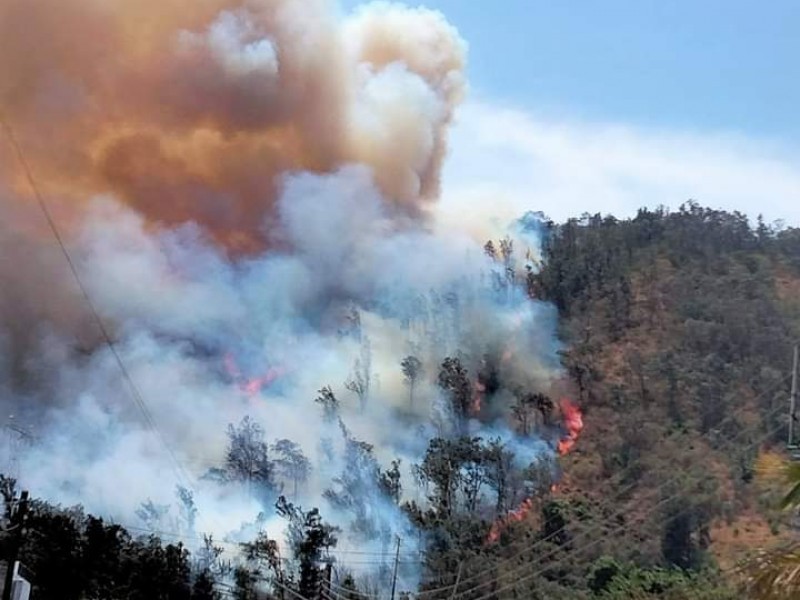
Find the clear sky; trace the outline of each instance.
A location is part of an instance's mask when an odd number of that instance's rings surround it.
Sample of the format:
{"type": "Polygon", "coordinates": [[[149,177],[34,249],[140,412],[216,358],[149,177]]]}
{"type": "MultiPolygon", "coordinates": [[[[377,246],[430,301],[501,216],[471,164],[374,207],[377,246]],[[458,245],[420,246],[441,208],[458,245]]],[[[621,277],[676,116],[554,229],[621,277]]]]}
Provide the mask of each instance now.
{"type": "MultiPolygon", "coordinates": [[[[800,224],[800,67],[800,0],[473,0],[424,0],[419,4],[442,11],[470,45],[468,72],[472,91],[466,113],[475,118],[477,103],[481,119],[508,124],[507,108],[516,111],[513,119],[527,121],[532,135],[554,136],[559,131],[569,139],[559,141],[577,151],[584,145],[601,143],[628,144],[627,155],[652,152],[656,162],[667,161],[678,180],[683,176],[681,143],[693,158],[684,166],[697,172],[675,189],[660,166],[654,171],[664,185],[653,187],[650,180],[623,186],[625,165],[614,164],[612,178],[624,199],[609,189],[608,205],[598,210],[632,211],[636,193],[648,195],[640,204],[664,203],[675,206],[688,196],[709,204],[738,209],[800,224]],[[753,182],[749,190],[729,185],[725,169],[736,179],[742,168],[753,170],[749,175],[768,177],[777,170],[780,186],[761,188],[762,198],[753,182]],[[697,161],[710,152],[711,170],[699,172],[697,161]],[[729,202],[723,193],[738,192],[729,202]]],[[[553,163],[553,145],[545,148],[535,139],[521,139],[517,132],[510,136],[522,163],[520,173],[507,175],[528,188],[535,158],[541,175],[543,153],[553,163]]],[[[564,198],[564,189],[549,188],[559,199],[559,207],[550,207],[547,198],[540,198],[544,209],[562,218],[559,210],[595,210],[564,198]]],[[[455,165],[463,171],[466,159],[454,148],[455,165]]],[[[340,0],[345,11],[361,3],[355,0],[340,0]]],[[[497,131],[491,133],[494,154],[498,151],[497,131]]],[[[639,168],[633,178],[645,176],[639,168]]],[[[608,182],[609,172],[600,174],[608,182]]]]}

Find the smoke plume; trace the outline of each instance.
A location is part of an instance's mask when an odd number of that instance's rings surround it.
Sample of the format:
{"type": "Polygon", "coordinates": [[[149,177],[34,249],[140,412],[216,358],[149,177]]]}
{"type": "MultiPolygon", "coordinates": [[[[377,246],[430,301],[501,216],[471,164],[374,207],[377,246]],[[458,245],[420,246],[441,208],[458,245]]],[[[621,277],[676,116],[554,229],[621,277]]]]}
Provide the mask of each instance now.
{"type": "MultiPolygon", "coordinates": [[[[446,146],[446,130],[464,90],[464,42],[439,13],[381,3],[369,6],[342,20],[327,0],[144,0],[132,3],[109,3],[96,0],[4,0],[0,7],[0,111],[13,126],[49,192],[71,208],[97,193],[110,193],[145,216],[148,222],[172,225],[190,221],[203,225],[219,242],[238,250],[252,250],[264,244],[263,221],[274,212],[280,174],[292,171],[328,172],[351,162],[369,166],[384,197],[400,212],[418,216],[438,194],[440,168],[446,146]]],[[[28,193],[10,155],[2,155],[2,177],[23,197],[28,193]]]]}
{"type": "MultiPolygon", "coordinates": [[[[221,486],[201,477],[224,461],[228,425],[249,416],[263,428],[264,440],[292,439],[310,460],[312,472],[292,494],[303,507],[320,506],[324,515],[347,530],[352,514],[326,497],[344,478],[365,489],[354,509],[373,534],[343,541],[384,554],[393,535],[408,535],[412,527],[400,509],[370,488],[365,475],[349,473],[354,439],[371,443],[380,466],[400,458],[405,499],[426,500],[409,473],[433,437],[452,433],[455,418],[435,379],[444,357],[460,356],[471,375],[482,371],[487,356],[503,357],[495,367],[503,386],[493,391],[495,403],[482,403],[485,385],[476,383],[468,424],[470,433],[500,436],[526,461],[553,450],[536,438],[519,439],[507,425],[514,390],[547,391],[558,376],[553,307],[529,299],[519,281],[534,266],[539,243],[537,229],[523,221],[506,231],[516,250],[494,258],[457,223],[432,222],[448,125],[464,90],[464,42],[439,13],[377,2],[343,18],[324,0],[169,0],[111,3],[98,0],[3,0],[0,9],[0,110],[18,138],[92,301],[156,428],[148,425],[47,227],[12,147],[0,149],[0,380],[4,417],[30,434],[0,460],[36,494],[62,504],[83,503],[91,510],[133,525],[142,500],[175,505],[175,484],[191,486],[199,512],[197,528],[237,542],[263,527],[280,537],[280,526],[246,486],[221,486]],[[315,399],[326,385],[338,400],[339,426],[315,399]],[[411,391],[400,364],[407,355],[418,358],[422,375],[411,391]]],[[[188,536],[191,528],[165,514],[160,529],[188,536]]],[[[418,573],[400,573],[410,587],[418,573]]]]}

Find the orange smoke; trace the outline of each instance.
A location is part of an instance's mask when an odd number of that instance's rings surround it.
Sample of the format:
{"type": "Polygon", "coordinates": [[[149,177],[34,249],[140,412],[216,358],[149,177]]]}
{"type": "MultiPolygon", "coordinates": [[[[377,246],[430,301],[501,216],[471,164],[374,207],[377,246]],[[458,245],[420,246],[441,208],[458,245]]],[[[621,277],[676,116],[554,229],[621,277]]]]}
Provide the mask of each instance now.
{"type": "Polygon", "coordinates": [[[566,430],[566,436],[559,440],[557,447],[558,454],[563,456],[568,453],[573,449],[584,426],[581,411],[579,407],[566,398],[562,398],[560,402],[560,406],[564,420],[564,426],[566,430]]]}
{"type": "MultiPolygon", "coordinates": [[[[463,91],[464,43],[439,13],[380,4],[366,7],[341,21],[329,0],[138,0],[134,2],[107,2],[103,0],[3,0],[0,8],[0,116],[12,125],[46,194],[67,212],[93,195],[111,193],[154,222],[172,224],[190,221],[202,224],[231,249],[252,250],[264,243],[262,231],[275,203],[283,174],[298,170],[326,172],[353,161],[371,167],[382,193],[412,215],[438,195],[440,167],[445,152],[447,127],[463,91]]],[[[8,148],[0,144],[0,189],[9,188],[22,202],[30,192],[8,148]]]]}

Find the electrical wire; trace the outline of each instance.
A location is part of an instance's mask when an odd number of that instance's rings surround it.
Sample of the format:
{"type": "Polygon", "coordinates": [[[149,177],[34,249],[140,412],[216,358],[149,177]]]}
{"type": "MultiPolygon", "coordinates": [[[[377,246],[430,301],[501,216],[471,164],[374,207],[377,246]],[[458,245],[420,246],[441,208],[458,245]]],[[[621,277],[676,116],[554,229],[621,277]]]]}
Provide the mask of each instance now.
{"type": "MultiPolygon", "coordinates": [[[[528,554],[536,548],[555,538],[566,530],[566,527],[562,527],[508,558],[504,562],[510,562],[528,554]]],[[[417,594],[417,598],[422,598],[445,591],[453,591],[454,583],[444,586],[422,591],[417,594]]],[[[785,376],[772,386],[757,396],[753,400],[758,400],[773,392],[788,380],[790,376],[785,376]]],[[[481,571],[461,580],[460,585],[477,579],[495,570],[495,566],[481,571]]],[[[636,487],[637,483],[632,483],[622,490],[617,492],[614,499],[622,500],[625,495],[636,487]]],[[[720,422],[719,426],[733,421],[739,412],[744,411],[744,408],[733,413],[720,422]]],[[[676,477],[655,488],[657,490],[677,482],[680,478],[676,477]]],[[[767,414],[768,418],[784,410],[781,406],[767,414]]],[[[733,439],[726,443],[731,443],[736,440],[742,435],[748,432],[748,429],[744,429],[733,439]]],[[[614,514],[614,518],[625,515],[624,509],[614,514]]],[[[627,468],[625,471],[632,472],[634,468],[639,466],[638,463],[627,468]]]]}
{"type": "Polygon", "coordinates": [[[0,124],[15,153],[47,224],[68,265],[70,271],[90,311],[91,315],[125,382],[131,397],[141,413],[145,424],[155,435],[167,452],[178,480],[183,485],[188,488],[191,480],[157,424],[140,391],[123,360],[85,285],[75,262],[66,245],[58,227],[39,188],[31,168],[9,122],[0,112],[0,124]]]}
{"type": "MultiPolygon", "coordinates": [[[[147,533],[162,537],[172,538],[182,542],[189,540],[193,540],[205,542],[206,538],[201,536],[147,528],[119,523],[117,524],[127,530],[136,531],[143,533],[147,533]]],[[[221,545],[233,547],[240,547],[240,543],[221,540],[213,540],[213,545],[221,545]]]]}
{"type": "Polygon", "coordinates": [[[334,592],[337,590],[344,593],[354,595],[363,598],[371,599],[372,598],[376,598],[377,596],[358,591],[359,590],[348,589],[329,582],[328,584],[330,591],[334,592]]]}
{"type": "MultiPolygon", "coordinates": [[[[572,557],[575,553],[580,552],[601,542],[610,535],[631,527],[632,524],[626,523],[610,531],[606,531],[603,536],[599,537],[594,541],[573,551],[569,556],[554,562],[541,572],[548,570],[559,564],[568,558],[572,557]]],[[[583,530],[575,537],[570,540],[573,544],[577,541],[587,537],[594,532],[601,532],[602,526],[598,525],[583,530]]],[[[455,598],[460,598],[467,594],[483,588],[494,582],[493,580],[474,586],[467,590],[458,593],[453,596],[455,598]]],[[[509,571],[503,574],[500,579],[516,574],[520,571],[530,566],[530,562],[513,568],[509,571]]],[[[657,503],[651,510],[679,496],[680,492],[668,496],[657,503]]],[[[782,425],[768,432],[763,438],[756,443],[759,444],[768,439],[774,433],[781,429],[782,425]]],[[[551,558],[563,549],[559,548],[542,557],[537,557],[539,561],[551,558]]],[[[604,519],[604,522],[612,521],[626,512],[622,511],[604,519]]],[[[666,485],[662,485],[652,489],[659,492],[666,485]]],[[[559,529],[559,532],[564,532],[566,527],[559,529]]],[[[654,494],[649,494],[647,498],[654,497],[654,494]]],[[[556,536],[552,535],[547,538],[552,539],[556,536]]],[[[507,564],[512,560],[502,561],[507,564]]],[[[528,548],[525,552],[529,552],[532,548],[528,548]]],[[[669,520],[675,519],[674,514],[669,520]]],[[[496,570],[496,566],[491,570],[496,570]]]]}
{"type": "MultiPolygon", "coordinates": [[[[0,124],[16,154],[42,213],[68,265],[72,275],[86,303],[107,347],[111,353],[125,381],[132,399],[139,409],[147,426],[157,437],[168,454],[179,481],[188,485],[190,478],[178,459],[150,411],[138,387],[135,383],[97,309],[85,285],[74,261],[64,242],[63,238],[40,190],[20,145],[9,123],[0,114],[0,124]]],[[[417,596],[421,597],[442,591],[453,590],[453,585],[420,592],[417,596]]],[[[176,537],[180,534],[139,528],[125,525],[126,529],[139,530],[176,537]]],[[[529,552],[536,546],[546,542],[545,538],[504,562],[509,562],[529,552]]],[[[472,581],[497,567],[473,575],[461,582],[472,581]]],[[[292,590],[276,583],[301,600],[307,600],[292,590]]],[[[481,586],[476,586],[454,596],[461,597],[481,586]]],[[[650,509],[652,510],[671,498],[669,496],[650,509]]],[[[183,536],[187,539],[204,539],[194,536],[183,536]]],[[[555,537],[564,528],[548,536],[555,537]]],[[[223,541],[218,543],[233,545],[233,543],[223,541]]],[[[655,488],[663,488],[673,481],[655,488]]],[[[406,560],[405,564],[417,564],[406,560]]],[[[360,593],[361,597],[370,597],[360,593]]],[[[482,600],[490,596],[477,599],[482,600]]],[[[346,592],[353,593],[352,589],[346,592]]]]}
{"type": "Polygon", "coordinates": [[[309,600],[309,599],[296,592],[290,588],[284,585],[277,581],[272,581],[272,584],[285,591],[289,592],[292,596],[298,600],[309,600]]]}
{"type": "MultiPolygon", "coordinates": [[[[512,588],[516,585],[534,578],[562,564],[567,560],[574,558],[576,553],[585,551],[603,542],[608,537],[631,527],[632,523],[625,523],[609,531],[603,536],[573,550],[569,555],[557,560],[543,568],[524,575],[520,575],[520,570],[530,568],[530,563],[513,568],[499,577],[474,586],[462,592],[454,594],[451,598],[461,598],[478,590],[500,581],[510,576],[516,577],[515,581],[471,600],[487,600],[498,593],[512,588]]],[[[644,518],[638,520],[633,524],[643,524],[647,519],[647,515],[651,515],[661,506],[679,497],[681,493],[676,493],[665,497],[647,510],[644,518]]],[[[779,425],[772,429],[759,439],[747,446],[749,448],[756,448],[765,441],[769,440],[772,435],[781,429],[784,425],[779,425]]],[[[662,521],[669,522],[686,513],[686,509],[682,509],[662,521]]],[[[539,562],[553,557],[563,549],[559,548],[542,557],[538,557],[539,562]]],[[[588,535],[588,530],[569,541],[573,543],[588,535]]]]}

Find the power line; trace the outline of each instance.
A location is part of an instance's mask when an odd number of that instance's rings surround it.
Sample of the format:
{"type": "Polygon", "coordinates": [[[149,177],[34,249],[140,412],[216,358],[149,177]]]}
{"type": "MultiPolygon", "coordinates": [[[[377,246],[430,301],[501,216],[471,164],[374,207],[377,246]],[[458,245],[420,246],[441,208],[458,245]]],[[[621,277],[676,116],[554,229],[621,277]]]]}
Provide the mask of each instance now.
{"type": "MultiPolygon", "coordinates": [[[[147,534],[151,534],[162,537],[174,539],[181,542],[192,541],[196,541],[205,542],[207,538],[199,535],[136,526],[123,523],[116,523],[120,526],[127,530],[147,534]]],[[[336,559],[342,554],[346,555],[351,554],[355,555],[378,556],[383,556],[383,553],[376,553],[339,551],[334,549],[329,557],[345,568],[352,566],[388,566],[391,561],[381,560],[370,560],[362,559],[354,560],[344,559],[340,562],[336,559]]],[[[239,548],[247,542],[234,542],[226,540],[221,540],[211,539],[214,545],[226,546],[232,548],[239,548]]],[[[413,565],[417,566],[421,563],[417,560],[400,560],[397,564],[404,565],[413,565]]],[[[293,560],[289,558],[281,558],[280,560],[289,563],[293,560]]],[[[330,562],[326,559],[319,561],[325,563],[330,562]]]]}
{"type": "MultiPolygon", "coordinates": [[[[543,568],[525,575],[520,575],[520,570],[530,568],[530,563],[514,568],[500,576],[457,594],[453,597],[459,598],[492,584],[499,583],[502,579],[512,576],[517,578],[512,584],[503,586],[472,600],[487,600],[500,592],[510,589],[516,585],[534,578],[572,558],[576,553],[585,551],[605,541],[606,537],[620,532],[631,527],[630,523],[625,523],[607,532],[605,536],[601,536],[590,542],[573,550],[569,555],[557,560],[543,568]]],[[[644,519],[637,520],[636,524],[643,524],[649,514],[654,513],[656,509],[680,496],[679,492],[665,497],[647,510],[644,519]]],[[[757,447],[781,429],[782,424],[769,431],[763,436],[746,447],[757,447]]],[[[540,562],[554,557],[562,548],[558,548],[543,557],[538,557],[540,562]]],[[[670,521],[686,513],[686,509],[682,509],[663,521],[670,521]]],[[[581,534],[572,539],[571,542],[585,538],[594,527],[586,530],[581,534]]]]}
{"type": "MultiPolygon", "coordinates": [[[[162,537],[166,537],[176,539],[181,542],[189,540],[193,540],[205,542],[207,538],[201,536],[188,534],[141,527],[119,523],[117,524],[127,530],[151,534],[162,537]]],[[[241,544],[237,542],[232,542],[224,540],[212,540],[214,545],[221,545],[235,547],[239,547],[241,544]]]]}
{"type": "MultiPolygon", "coordinates": [[[[583,551],[600,543],[608,536],[631,527],[630,523],[626,523],[610,531],[601,532],[602,524],[587,528],[569,541],[573,543],[586,538],[595,531],[604,534],[590,543],[575,550],[567,557],[557,560],[546,568],[540,571],[540,573],[552,568],[578,552],[583,551]]],[[[494,580],[490,580],[459,593],[455,596],[460,598],[476,590],[481,589],[494,582],[494,580]]],[[[514,568],[500,576],[498,580],[511,575],[516,575],[531,564],[527,563],[514,568]]],[[[667,496],[651,508],[650,513],[663,504],[681,495],[676,493],[667,496]]],[[[779,430],[783,426],[777,426],[753,445],[757,445],[770,438],[770,436],[779,430]]],[[[626,511],[622,510],[602,520],[606,523],[624,515],[626,511]]],[[[552,558],[563,549],[558,548],[543,557],[537,557],[540,561],[552,558]]],[[[653,489],[657,492],[677,480],[677,478],[653,489]]],[[[562,527],[556,534],[566,531],[566,527],[562,527]]],[[[546,539],[553,539],[556,535],[551,535],[546,539]]],[[[649,494],[648,499],[653,497],[657,494],[649,494]]],[[[666,520],[675,519],[674,515],[666,520]]],[[[502,561],[507,564],[512,561],[502,561]]],[[[530,551],[530,547],[526,552],[530,551]]]]}
{"type": "Polygon", "coordinates": [[[272,584],[276,586],[285,591],[289,592],[292,596],[298,600],[309,600],[309,599],[291,589],[290,587],[286,586],[281,583],[277,581],[272,581],[272,584]]]}
{"type": "MultiPolygon", "coordinates": [[[[472,600],[487,600],[493,597],[498,593],[508,590],[521,583],[528,581],[561,564],[565,561],[573,558],[575,553],[584,551],[604,541],[601,537],[575,550],[569,555],[555,561],[544,568],[525,575],[520,575],[519,571],[530,566],[530,564],[523,565],[489,581],[475,586],[456,595],[460,597],[495,583],[499,583],[505,578],[512,576],[517,577],[513,583],[502,586],[472,600]]],[[[678,494],[673,494],[661,500],[647,511],[647,515],[651,514],[662,505],[676,498],[678,494]]],[[[765,441],[780,429],[780,426],[770,431],[753,445],[757,445],[765,441]]],[[[629,528],[632,524],[624,524],[612,530],[607,535],[613,534],[629,528]]],[[[561,549],[557,549],[546,556],[540,558],[540,560],[546,560],[556,555],[561,549]]],[[[686,512],[684,508],[664,521],[672,520],[686,512]]],[[[640,519],[636,522],[641,525],[644,521],[640,519]]]]}
{"type": "Polygon", "coordinates": [[[41,211],[69,267],[71,273],[85,301],[106,345],[111,353],[120,371],[127,386],[132,399],[142,414],[146,426],[154,432],[166,450],[172,463],[179,482],[189,487],[189,478],[163,434],[157,425],[143,397],[131,376],[83,281],[75,262],[65,245],[64,240],[41,192],[28,162],[10,124],[6,120],[0,113],[0,122],[10,144],[14,150],[41,211]]]}
{"type": "MultiPolygon", "coordinates": [[[[510,562],[530,553],[534,549],[557,537],[567,529],[562,527],[508,558],[503,562],[510,562]]],[[[437,593],[454,590],[454,583],[444,586],[422,591],[417,594],[418,598],[426,597],[437,593]]],[[[461,584],[473,581],[495,570],[496,566],[479,571],[461,580],[461,584]]],[[[790,376],[787,375],[753,399],[754,401],[764,397],[787,381],[790,376]]],[[[634,482],[615,493],[614,499],[622,500],[625,495],[636,488],[638,484],[634,482]]],[[[738,413],[744,411],[744,408],[734,412],[720,422],[719,426],[733,422],[738,413]]],[[[622,479],[640,464],[637,463],[627,468],[618,478],[622,479]]],[[[766,419],[786,410],[781,406],[767,414],[766,419]]],[[[676,482],[680,479],[676,477],[653,489],[660,489],[676,482]]],[[[732,443],[749,430],[745,429],[739,432],[735,438],[726,443],[732,443]]],[[[625,510],[620,510],[612,516],[617,517],[625,514],[625,510]]]]}
{"type": "MultiPolygon", "coordinates": [[[[158,426],[141,393],[132,378],[83,282],[75,263],[65,245],[59,230],[38,187],[31,169],[9,124],[0,117],[4,131],[15,151],[36,199],[51,231],[63,255],[98,328],[117,365],[127,385],[132,398],[142,414],[146,424],[159,439],[169,455],[179,481],[190,479],[158,426]]],[[[455,585],[437,590],[426,590],[423,594],[430,594],[440,590],[451,589],[456,590],[460,582],[458,580],[455,585]]],[[[277,584],[302,600],[308,600],[284,586],[277,584]]],[[[472,580],[482,574],[476,574],[463,581],[472,580]]],[[[160,532],[153,530],[149,532],[169,535],[169,532],[160,532]]],[[[537,544],[545,543],[542,539],[537,544]]],[[[403,564],[413,564],[409,561],[403,564]]],[[[467,591],[474,591],[475,587],[467,591]]],[[[524,551],[529,552],[531,547],[524,551]]],[[[462,596],[465,592],[457,595],[462,596]]],[[[663,503],[666,499],[656,505],[663,503]]]]}
{"type": "Polygon", "coordinates": [[[333,592],[337,591],[358,596],[359,597],[368,599],[375,598],[376,596],[362,592],[352,589],[345,588],[341,586],[332,583],[332,582],[327,585],[329,585],[329,589],[333,592]]]}

